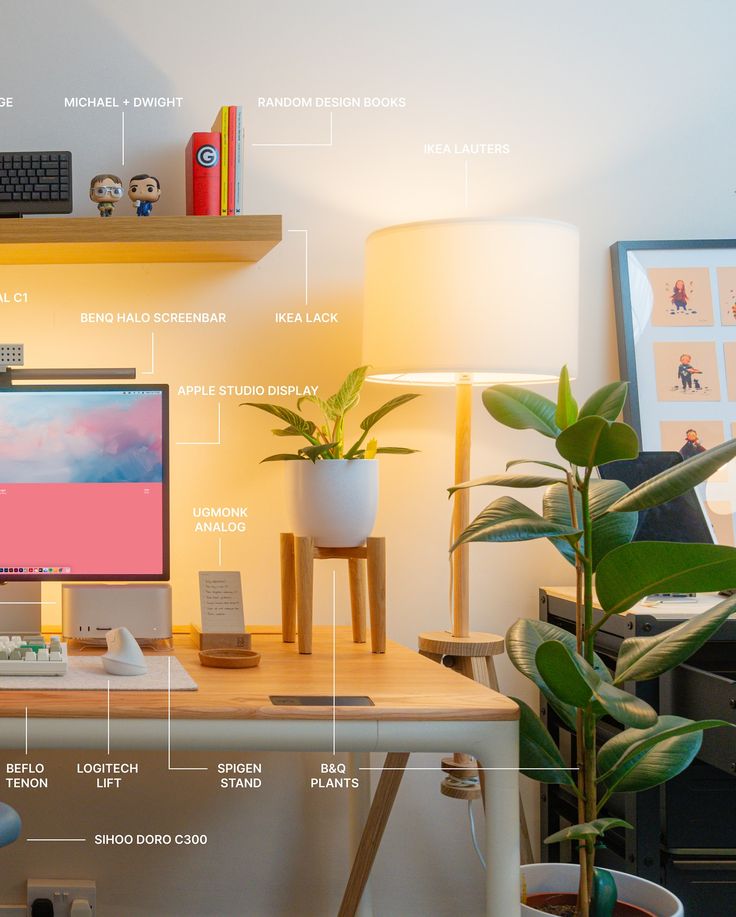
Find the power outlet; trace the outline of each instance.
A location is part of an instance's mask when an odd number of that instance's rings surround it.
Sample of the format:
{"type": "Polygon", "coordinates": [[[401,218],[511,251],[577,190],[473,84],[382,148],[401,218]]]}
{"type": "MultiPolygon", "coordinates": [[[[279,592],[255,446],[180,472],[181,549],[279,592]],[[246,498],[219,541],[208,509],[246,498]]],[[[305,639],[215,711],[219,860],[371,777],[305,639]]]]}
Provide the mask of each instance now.
{"type": "Polygon", "coordinates": [[[92,915],[96,915],[96,882],[89,880],[29,879],[27,883],[27,914],[31,916],[31,905],[38,899],[49,899],[54,905],[54,917],[70,917],[72,904],[75,899],[86,899],[91,907],[92,915]]]}
{"type": "Polygon", "coordinates": [[[4,370],[7,366],[24,366],[24,344],[10,344],[0,343],[0,370],[4,370]]]}

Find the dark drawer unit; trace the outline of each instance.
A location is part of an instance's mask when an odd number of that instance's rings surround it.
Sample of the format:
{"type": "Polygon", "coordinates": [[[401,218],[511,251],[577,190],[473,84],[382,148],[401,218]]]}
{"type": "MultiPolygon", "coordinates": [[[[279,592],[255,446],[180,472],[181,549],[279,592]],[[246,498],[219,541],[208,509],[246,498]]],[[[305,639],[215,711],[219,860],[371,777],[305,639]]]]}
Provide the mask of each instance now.
{"type": "MultiPolygon", "coordinates": [[[[717,644],[703,649],[712,651],[712,656],[701,651],[686,664],[680,666],[664,679],[663,693],[671,710],[679,715],[694,719],[719,718],[736,725],[736,644],[717,644]],[[729,654],[730,659],[721,658],[729,654]]],[[[699,758],[728,773],[736,774],[736,728],[710,731],[705,732],[699,758]]]]}
{"type": "Polygon", "coordinates": [[[730,859],[716,855],[697,857],[693,855],[669,857],[665,859],[664,885],[682,900],[687,914],[696,917],[711,917],[736,917],[736,856],[730,859]]]}
{"type": "MultiPolygon", "coordinates": [[[[605,814],[627,819],[637,830],[610,833],[607,848],[598,855],[601,865],[626,871],[667,886],[682,899],[688,914],[736,917],[736,729],[706,731],[700,755],[689,769],[665,786],[637,794],[616,794],[610,801],[605,814]]],[[[662,712],[696,719],[721,718],[736,725],[736,622],[732,619],[689,662],[658,680],[625,685],[628,689],[662,712]]],[[[683,617],[674,613],[670,605],[657,609],[643,609],[610,619],[597,635],[596,651],[613,670],[621,642],[629,636],[652,636],[680,623],[683,617]]],[[[575,797],[558,786],[542,786],[541,827],[543,837],[577,820],[575,797]]],[[[540,618],[571,632],[574,628],[574,600],[556,592],[540,591],[540,618]]],[[[562,749],[566,761],[572,765],[573,738],[542,699],[540,710],[546,725],[562,749]]],[[[576,855],[569,844],[542,848],[543,860],[571,862],[576,855]]],[[[599,726],[599,743],[605,742],[620,727],[605,719],[599,726]]]]}

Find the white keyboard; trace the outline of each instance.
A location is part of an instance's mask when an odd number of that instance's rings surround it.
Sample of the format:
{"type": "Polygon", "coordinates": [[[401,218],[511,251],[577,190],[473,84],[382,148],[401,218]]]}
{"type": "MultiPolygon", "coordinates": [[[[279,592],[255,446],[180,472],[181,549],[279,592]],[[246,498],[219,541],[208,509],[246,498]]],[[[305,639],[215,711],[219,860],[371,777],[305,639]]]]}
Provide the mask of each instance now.
{"type": "Polygon", "coordinates": [[[59,637],[52,637],[48,643],[42,637],[0,636],[0,676],[59,676],[67,673],[67,644],[61,642],[59,637]]]}

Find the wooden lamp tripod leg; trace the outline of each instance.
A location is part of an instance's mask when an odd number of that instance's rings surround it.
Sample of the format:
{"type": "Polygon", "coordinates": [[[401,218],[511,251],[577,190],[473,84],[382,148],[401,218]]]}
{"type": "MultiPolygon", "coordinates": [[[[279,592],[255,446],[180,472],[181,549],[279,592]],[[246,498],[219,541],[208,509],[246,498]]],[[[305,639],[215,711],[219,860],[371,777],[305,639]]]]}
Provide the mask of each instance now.
{"type": "Polygon", "coordinates": [[[408,753],[387,753],[384,767],[371,806],[370,810],[337,917],[353,917],[358,907],[368,879],[398,791],[400,786],[409,757],[408,753]]]}

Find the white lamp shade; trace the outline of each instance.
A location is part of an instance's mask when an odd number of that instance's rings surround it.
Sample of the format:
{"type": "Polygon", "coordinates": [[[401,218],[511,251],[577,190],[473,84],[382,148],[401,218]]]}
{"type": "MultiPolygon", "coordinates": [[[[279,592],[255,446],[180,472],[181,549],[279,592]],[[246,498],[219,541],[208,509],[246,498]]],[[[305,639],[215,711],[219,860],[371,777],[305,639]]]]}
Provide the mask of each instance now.
{"type": "Polygon", "coordinates": [[[363,355],[373,381],[431,385],[454,384],[459,380],[482,384],[504,382],[532,384],[555,381],[564,363],[575,376],[578,352],[579,230],[569,224],[539,220],[448,220],[399,225],[376,231],[367,239],[363,355]]]}

